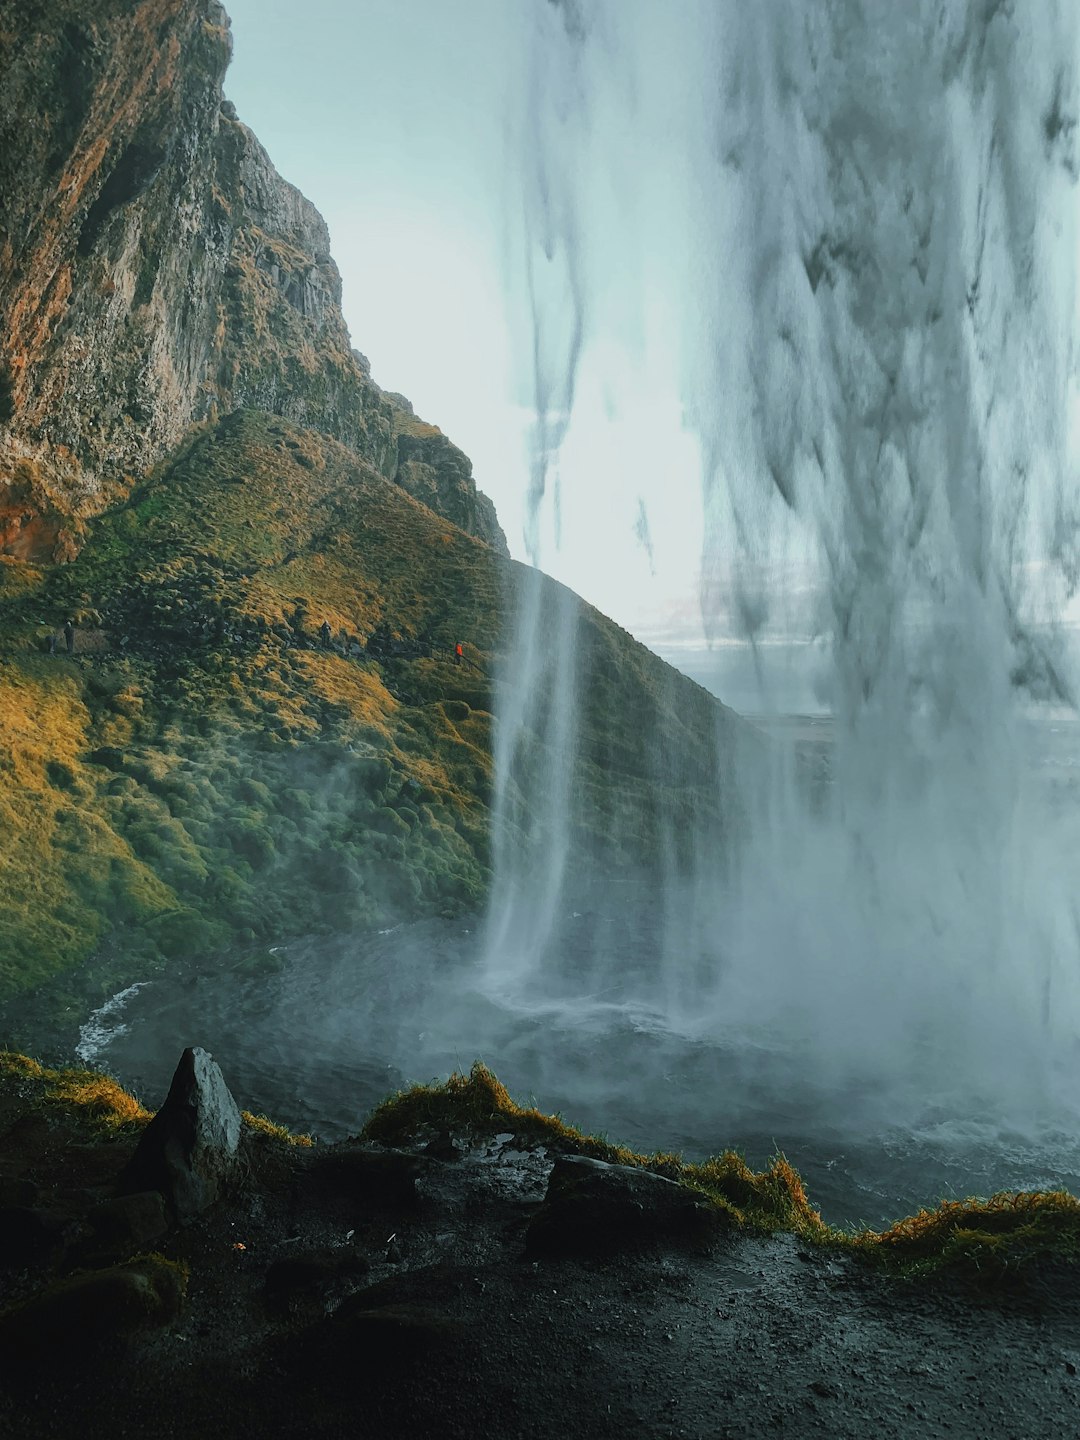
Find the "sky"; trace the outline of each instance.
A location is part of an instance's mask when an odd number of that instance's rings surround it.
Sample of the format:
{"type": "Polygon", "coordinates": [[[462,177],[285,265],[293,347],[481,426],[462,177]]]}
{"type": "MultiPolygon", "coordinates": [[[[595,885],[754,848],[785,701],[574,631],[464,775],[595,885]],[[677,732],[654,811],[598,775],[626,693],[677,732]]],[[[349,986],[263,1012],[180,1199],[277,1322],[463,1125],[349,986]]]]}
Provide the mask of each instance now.
{"type": "MultiPolygon", "coordinates": [[[[828,86],[815,81],[811,22],[795,51],[788,43],[801,7],[778,0],[768,10],[687,0],[671,13],[644,0],[592,0],[599,27],[578,59],[558,8],[527,0],[307,0],[229,0],[235,52],[224,88],[279,170],[323,212],[342,277],[344,317],[378,384],[403,394],[472,458],[477,483],[494,501],[513,554],[522,560],[535,409],[534,345],[557,389],[569,351],[557,317],[569,315],[575,262],[587,312],[570,422],[553,464],[535,555],[541,566],[682,668],[705,651],[704,603],[713,651],[739,647],[752,629],[762,649],[812,648],[834,564],[866,519],[847,491],[835,444],[855,438],[861,476],[882,469],[869,523],[895,529],[887,504],[925,491],[938,514],[957,465],[979,451],[964,416],[985,407],[986,468],[978,483],[1003,516],[1010,512],[1009,444],[1020,444],[1026,464],[1054,466],[1052,383],[1074,299],[1058,195],[1034,206],[1025,184],[1053,183],[1039,114],[1049,69],[1041,10],[1030,15],[1028,47],[1014,65],[989,55],[989,79],[954,88],[948,122],[936,117],[940,86],[914,107],[903,86],[882,86],[877,45],[856,37],[848,60],[873,99],[849,134],[844,64],[828,86]],[[803,267],[813,237],[849,226],[890,282],[859,296],[859,267],[811,294],[803,267]],[[1027,230],[1000,222],[1014,208],[1042,247],[1036,301],[1027,315],[1014,262],[1027,230]],[[949,287],[984,270],[981,350],[968,354],[966,325],[949,287]],[[947,339],[974,367],[950,419],[928,370],[951,365],[947,339]],[[996,197],[988,209],[937,174],[941,135],[956,175],[996,197]],[[875,430],[874,377],[894,373],[903,383],[875,430]],[[723,455],[724,483],[703,507],[702,454],[723,455]],[[769,473],[799,481],[801,506],[784,506],[770,492],[769,473]],[[880,142],[865,193],[844,183],[861,172],[860,148],[880,142]],[[775,45],[790,74],[743,71],[775,45]],[[526,255],[539,288],[540,342],[531,319],[526,255]],[[798,472],[810,450],[826,459],[827,476],[798,472]],[[553,56],[536,105],[536,56],[553,56]],[[967,255],[985,211],[990,244],[967,255]],[[546,226],[554,240],[553,261],[536,263],[546,226]],[[1028,373],[1045,390],[1016,388],[1010,377],[1028,373]],[[920,200],[910,214],[892,203],[908,191],[920,200]],[[1050,335],[1042,360],[1023,347],[1050,335]],[[1010,144],[984,150],[997,125],[1010,144]],[[941,296],[952,327],[934,327],[941,296]],[[694,428],[684,422],[684,403],[699,406],[694,428]],[[717,156],[717,133],[734,147],[717,156]]],[[[905,604],[954,544],[944,521],[916,534],[923,557],[883,578],[905,604]]],[[[1025,545],[1031,592],[1075,626],[1080,604],[1038,580],[1039,545],[1025,545]]],[[[1047,472],[1035,501],[1048,504],[1063,483],[1047,472]]],[[[1073,425],[1071,462],[1080,462],[1080,425],[1073,425]]],[[[712,679],[696,676],[725,696],[728,676],[712,679]]]]}
{"type": "MultiPolygon", "coordinates": [[[[343,282],[343,307],[354,345],[368,357],[377,383],[409,397],[419,415],[438,426],[471,457],[478,486],[493,499],[514,556],[525,559],[523,533],[533,411],[528,366],[532,338],[520,265],[521,156],[511,122],[518,88],[525,83],[526,6],[491,0],[448,6],[443,1],[325,0],[229,0],[235,52],[224,88],[281,173],[311,199],[325,217],[343,282]]],[[[562,525],[544,532],[539,563],[639,637],[667,645],[697,644],[703,636],[697,602],[697,551],[701,511],[698,441],[686,430],[661,347],[651,356],[597,343],[583,361],[572,424],[557,462],[562,525]]]]}

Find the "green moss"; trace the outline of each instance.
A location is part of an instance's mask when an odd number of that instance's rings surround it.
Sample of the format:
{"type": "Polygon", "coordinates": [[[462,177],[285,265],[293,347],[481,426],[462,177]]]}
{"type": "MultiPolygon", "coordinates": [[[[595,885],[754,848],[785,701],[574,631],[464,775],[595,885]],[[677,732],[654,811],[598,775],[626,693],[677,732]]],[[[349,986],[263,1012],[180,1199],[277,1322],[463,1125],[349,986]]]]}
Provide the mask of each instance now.
{"type": "Polygon", "coordinates": [[[33,1298],[0,1313],[0,1339],[11,1354],[30,1360],[48,1360],[59,1345],[79,1354],[95,1348],[116,1335],[130,1333],[174,1320],[181,1312],[189,1279],[189,1266],[155,1253],[133,1258],[123,1264],[74,1274],[53,1283],[33,1298]]]}

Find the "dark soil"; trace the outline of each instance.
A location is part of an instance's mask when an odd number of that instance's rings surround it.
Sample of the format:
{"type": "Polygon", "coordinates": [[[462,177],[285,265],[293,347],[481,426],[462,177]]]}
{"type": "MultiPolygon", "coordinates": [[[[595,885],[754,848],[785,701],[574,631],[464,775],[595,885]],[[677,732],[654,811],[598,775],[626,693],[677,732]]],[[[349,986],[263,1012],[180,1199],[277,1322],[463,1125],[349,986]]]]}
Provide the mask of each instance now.
{"type": "MultiPolygon", "coordinates": [[[[602,1254],[560,1255],[547,1225],[542,1259],[527,1245],[529,1224],[544,1201],[553,1156],[506,1133],[482,1140],[440,1134],[406,1152],[350,1142],[306,1149],[247,1131],[241,1179],[227,1198],[186,1228],[173,1228],[151,1248],[191,1266],[186,1305],[173,1321],[119,1339],[108,1310],[46,1345],[7,1345],[0,1396],[0,1433],[35,1440],[131,1436],[470,1437],[592,1437],[903,1436],[1055,1437],[1080,1434],[1080,1303],[1073,1269],[1043,1272],[1020,1288],[989,1293],[886,1277],[855,1257],[807,1247],[791,1236],[675,1235],[651,1244],[639,1220],[623,1235],[615,1212],[602,1254]]],[[[8,1081],[0,1093],[0,1280],[6,1303],[18,1303],[88,1261],[86,1215],[111,1193],[136,1141],[102,1139],[76,1117],[40,1104],[29,1088],[8,1081]]],[[[123,1246],[93,1264],[124,1262],[123,1246]]]]}

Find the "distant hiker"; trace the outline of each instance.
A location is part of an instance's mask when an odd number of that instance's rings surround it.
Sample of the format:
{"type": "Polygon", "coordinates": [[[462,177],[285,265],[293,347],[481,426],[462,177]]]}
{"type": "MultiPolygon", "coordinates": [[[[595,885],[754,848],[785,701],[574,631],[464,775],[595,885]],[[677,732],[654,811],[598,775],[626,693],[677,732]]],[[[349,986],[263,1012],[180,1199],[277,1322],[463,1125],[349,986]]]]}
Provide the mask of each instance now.
{"type": "Polygon", "coordinates": [[[319,630],[320,640],[323,648],[329,648],[331,640],[331,627],[325,618],[319,630]]]}
{"type": "Polygon", "coordinates": [[[463,645],[460,641],[456,643],[454,655],[456,664],[461,664],[463,660],[463,645]]]}
{"type": "Polygon", "coordinates": [[[63,628],[63,633],[68,654],[73,654],[74,650],[75,627],[73,620],[69,619],[65,624],[63,628]]]}
{"type": "Polygon", "coordinates": [[[48,641],[48,653],[51,655],[55,655],[57,651],[57,644],[58,638],[56,632],[54,631],[49,634],[48,641]]]}

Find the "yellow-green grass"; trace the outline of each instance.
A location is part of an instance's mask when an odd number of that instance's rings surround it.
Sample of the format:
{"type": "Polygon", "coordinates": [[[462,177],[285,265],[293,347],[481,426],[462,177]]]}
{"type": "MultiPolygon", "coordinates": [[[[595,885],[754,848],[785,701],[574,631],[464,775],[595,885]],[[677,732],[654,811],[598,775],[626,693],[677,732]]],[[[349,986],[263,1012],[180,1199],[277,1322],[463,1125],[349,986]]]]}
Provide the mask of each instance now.
{"type": "Polygon", "coordinates": [[[241,1118],[249,1130],[261,1136],[300,1148],[311,1148],[314,1142],[311,1136],[305,1133],[295,1133],[264,1115],[242,1110],[241,1118]]]}
{"type": "MultiPolygon", "coordinates": [[[[270,415],[242,411],[196,432],[123,505],[92,522],[77,560],[0,589],[0,756],[13,755],[0,804],[0,869],[8,899],[0,936],[0,1002],[108,954],[119,957],[109,976],[122,983],[177,955],[205,958],[307,929],[356,929],[432,913],[457,914],[481,907],[490,879],[494,675],[514,642],[512,614],[529,574],[408,496],[336,442],[270,415]],[[71,615],[80,627],[77,656],[44,654],[44,639],[71,615]],[[338,637],[381,640],[381,650],[340,653],[315,643],[324,618],[338,637]],[[282,628],[305,635],[310,648],[284,647],[282,628]],[[452,663],[460,639],[470,663],[452,663]]],[[[653,863],[661,844],[687,864],[705,828],[717,842],[738,821],[714,735],[731,718],[709,696],[552,582],[540,580],[545,598],[541,648],[555,646],[554,607],[570,603],[576,617],[581,677],[581,728],[571,785],[571,842],[590,863],[615,868],[653,863]]],[[[538,717],[530,713],[506,811],[508,845],[535,844],[535,821],[521,777],[541,775],[546,761],[538,717]]],[[[85,968],[87,997],[102,993],[85,968]]]]}
{"type": "Polygon", "coordinates": [[[867,1249],[882,1261],[910,1276],[947,1272],[960,1273],[988,1282],[1000,1283],[1019,1278],[1040,1262],[1080,1262],[1080,1201],[1066,1191],[1001,1192],[984,1199],[949,1200],[901,1220],[881,1232],[864,1232],[853,1237],[857,1245],[867,1249]]]}
{"type": "Polygon", "coordinates": [[[94,948],[110,924],[138,922],[176,907],[175,895],[107,822],[96,776],[84,761],[93,725],[77,679],[64,667],[33,662],[0,664],[0,892],[5,897],[0,913],[0,995],[74,965],[94,948]]]}
{"type": "Polygon", "coordinates": [[[71,1068],[50,1069],[31,1058],[12,1051],[0,1051],[0,1082],[27,1084],[42,1102],[79,1119],[98,1132],[117,1136],[141,1130],[152,1117],[152,1113],[110,1076],[97,1071],[71,1068]]]}

